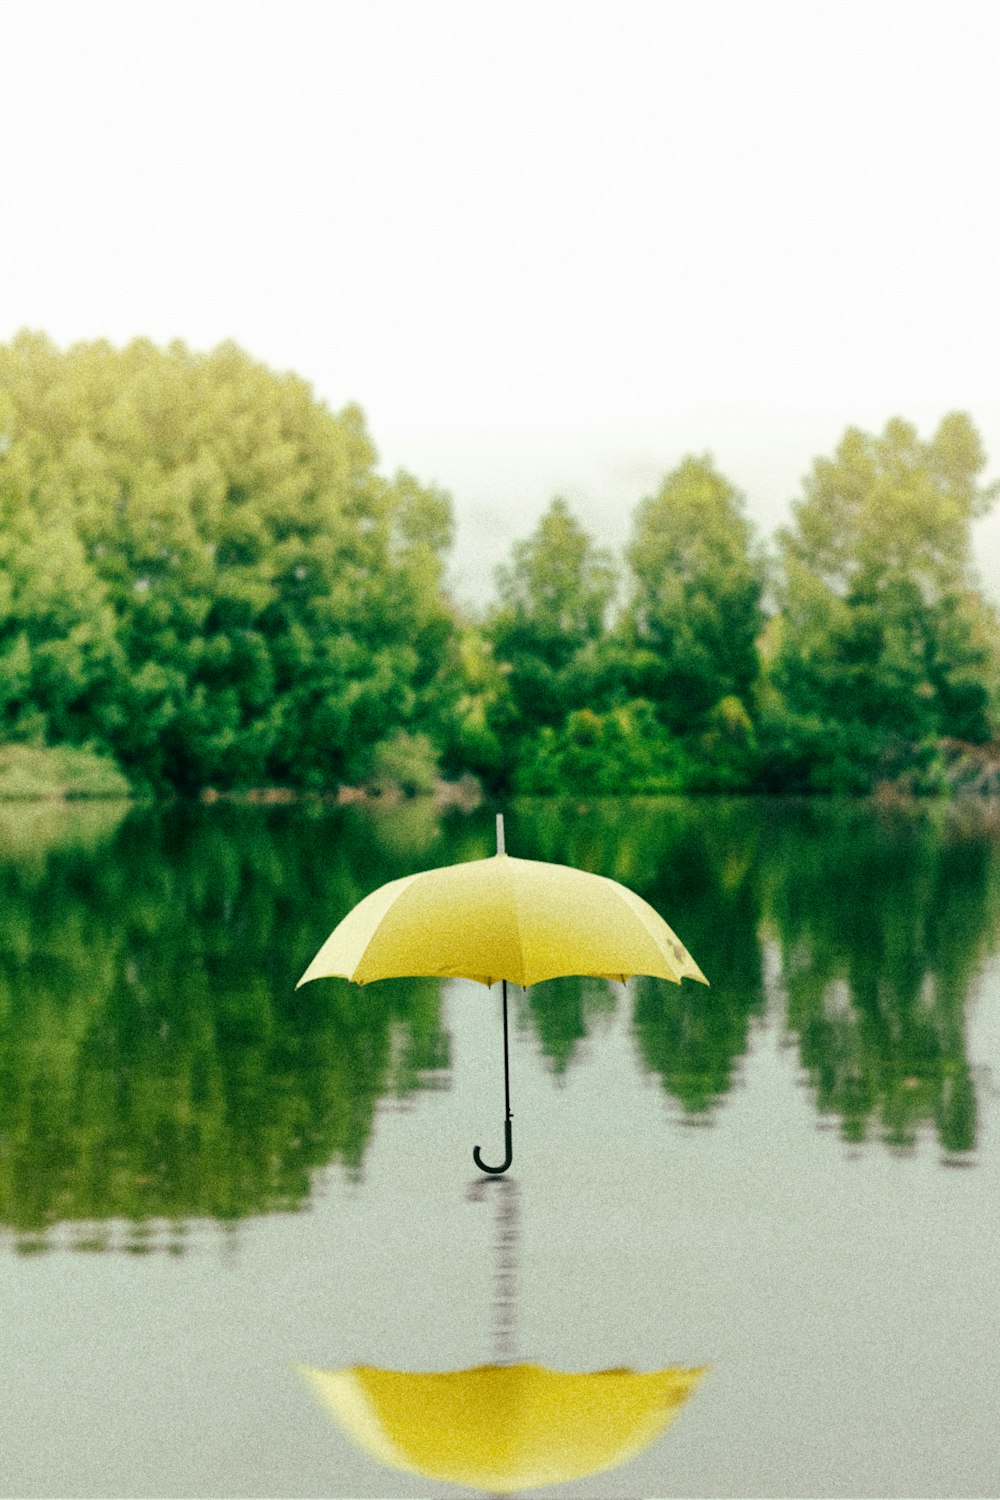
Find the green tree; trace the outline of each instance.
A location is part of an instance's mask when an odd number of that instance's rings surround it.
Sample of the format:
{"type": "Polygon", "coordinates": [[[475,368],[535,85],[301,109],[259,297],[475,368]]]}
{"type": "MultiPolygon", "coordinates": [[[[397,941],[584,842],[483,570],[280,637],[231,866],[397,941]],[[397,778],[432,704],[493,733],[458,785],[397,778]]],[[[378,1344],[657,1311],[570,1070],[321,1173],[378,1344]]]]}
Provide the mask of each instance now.
{"type": "Polygon", "coordinates": [[[497,569],[499,602],[486,621],[485,634],[506,684],[505,692],[494,697],[490,726],[502,742],[507,745],[514,765],[533,754],[530,748],[543,726],[558,730],[573,711],[591,707],[600,644],[618,579],[611,554],[595,545],[562,498],[555,498],[530,537],[513,545],[511,564],[497,569]]]}
{"type": "Polygon", "coordinates": [[[967,415],[947,415],[929,441],[921,441],[913,425],[893,418],[879,437],[849,428],[832,459],[818,458],[793,509],[793,523],[779,534],[782,572],[777,595],[780,613],[769,632],[767,738],[772,779],[818,789],[865,791],[876,778],[915,761],[942,735],[981,744],[991,736],[990,698],[996,660],[997,621],[976,589],[971,567],[971,522],[988,510],[1000,487],[977,482],[986,461],[978,434],[967,415]]]}
{"type": "Polygon", "coordinates": [[[626,555],[633,587],[622,621],[626,671],[631,678],[631,694],[653,702],[660,722],[683,743],[696,767],[695,783],[710,786],[744,785],[752,772],[754,754],[753,697],[759,670],[756,642],[763,625],[762,600],[766,566],[744,513],[744,499],[707,456],[688,456],[637,509],[626,555]]]}
{"type": "Polygon", "coordinates": [[[80,744],[91,740],[104,741],[120,727],[120,715],[114,700],[125,662],[116,634],[116,618],[105,587],[86,557],[80,540],[65,514],[42,517],[33,511],[8,506],[0,490],[0,733],[7,739],[38,743],[80,744]]]}
{"type": "Polygon", "coordinates": [[[494,790],[504,787],[508,780],[508,755],[497,726],[510,724],[510,707],[506,676],[502,664],[497,661],[491,641],[478,620],[458,616],[450,644],[446,671],[450,668],[451,682],[443,675],[443,685],[449,688],[450,711],[438,719],[443,772],[454,775],[470,773],[494,790]]]}
{"type": "Polygon", "coordinates": [[[35,620],[29,643],[55,658],[77,695],[64,691],[58,712],[42,701],[41,732],[103,742],[137,776],[183,788],[250,784],[267,778],[308,786],[364,777],[375,746],[402,730],[420,732],[443,707],[439,678],[453,624],[441,587],[443,554],[452,536],[449,498],[402,473],[390,480],[375,473],[376,454],[356,406],[334,414],[294,375],[277,375],[230,343],[202,356],[174,343],[164,351],[141,339],[119,350],[102,341],[60,351],[41,335],[23,334],[0,350],[1,433],[0,508],[22,527],[8,569],[25,577],[8,606],[8,648],[20,653],[18,620],[35,620]],[[89,630],[86,660],[69,659],[65,621],[45,600],[45,567],[32,561],[33,535],[50,530],[65,553],[64,587],[89,630]]]}

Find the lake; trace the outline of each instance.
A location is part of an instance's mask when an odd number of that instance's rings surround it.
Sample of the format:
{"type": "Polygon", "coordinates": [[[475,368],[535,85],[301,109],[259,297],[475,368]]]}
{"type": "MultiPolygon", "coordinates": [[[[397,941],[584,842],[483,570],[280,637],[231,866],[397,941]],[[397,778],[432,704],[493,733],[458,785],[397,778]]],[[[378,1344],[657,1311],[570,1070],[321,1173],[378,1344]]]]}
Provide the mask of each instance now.
{"type": "Polygon", "coordinates": [[[525,1360],[569,1372],[708,1368],[669,1427],[629,1460],[592,1477],[536,1488],[539,1497],[1000,1495],[1000,1312],[996,1218],[1000,1179],[1000,812],[991,805],[661,799],[587,804],[521,801],[505,809],[508,853],[578,865],[627,883],[666,916],[712,984],[566,979],[510,994],[514,1166],[505,1178],[484,1178],[470,1154],[504,1155],[500,992],[460,980],[294,984],[335,923],[366,891],[410,871],[493,853],[493,812],[439,815],[423,801],[391,807],[30,805],[0,807],[0,1495],[437,1497],[471,1492],[381,1463],[322,1404],[300,1367],[439,1372],[525,1360]]]}

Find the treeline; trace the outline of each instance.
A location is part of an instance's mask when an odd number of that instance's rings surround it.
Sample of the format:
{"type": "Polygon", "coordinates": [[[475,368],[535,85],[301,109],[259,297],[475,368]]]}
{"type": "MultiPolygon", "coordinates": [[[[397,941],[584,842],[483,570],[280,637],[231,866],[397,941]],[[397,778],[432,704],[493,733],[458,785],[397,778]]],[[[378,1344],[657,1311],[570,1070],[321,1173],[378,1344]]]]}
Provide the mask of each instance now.
{"type": "Polygon", "coordinates": [[[299,377],[274,374],[231,343],[205,355],[139,340],[120,350],[102,341],[60,351],[43,335],[22,333],[0,351],[0,741],[82,747],[113,758],[138,789],[191,791],[273,785],[322,791],[346,783],[428,790],[437,775],[475,774],[492,792],[865,791],[887,779],[921,792],[942,789],[957,748],[989,745],[1000,716],[1000,629],[970,570],[970,527],[998,494],[980,482],[986,457],[969,417],[949,414],[928,441],[900,419],[875,436],[849,429],[832,458],[817,459],[770,553],[753,534],[740,493],[707,456],[688,456],[636,510],[621,559],[598,547],[559,498],[497,573],[497,600],[475,618],[448,598],[444,573],[454,526],[449,496],[403,472],[384,478],[359,409],[330,412],[299,377]]]}

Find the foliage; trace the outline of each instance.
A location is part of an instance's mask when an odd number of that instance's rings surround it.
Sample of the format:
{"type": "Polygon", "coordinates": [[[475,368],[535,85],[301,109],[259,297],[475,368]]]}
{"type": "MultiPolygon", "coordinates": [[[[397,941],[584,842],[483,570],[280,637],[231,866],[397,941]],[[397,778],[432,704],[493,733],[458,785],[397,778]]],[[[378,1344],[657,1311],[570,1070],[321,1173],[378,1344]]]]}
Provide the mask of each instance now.
{"type": "Polygon", "coordinates": [[[558,730],[545,725],[534,740],[522,749],[522,760],[514,776],[515,791],[526,795],[566,795],[584,787],[593,796],[676,792],[691,784],[697,772],[681,745],[663,729],[649,703],[637,699],[601,714],[585,708],[571,712],[558,730]]]}
{"type": "Polygon", "coordinates": [[[491,641],[475,621],[458,618],[451,643],[449,659],[442,673],[442,681],[455,685],[449,700],[449,712],[437,719],[436,732],[441,749],[441,771],[452,776],[473,775],[490,788],[497,789],[506,785],[509,769],[506,739],[509,735],[509,698],[504,667],[496,660],[491,641]]]}
{"type": "Polygon", "coordinates": [[[743,498],[707,455],[685,457],[635,510],[623,576],[559,496],[497,571],[497,601],[481,620],[464,616],[446,596],[444,563],[454,530],[449,496],[403,472],[383,477],[359,408],[330,412],[298,376],[272,372],[231,343],[204,355],[139,339],[120,349],[100,340],[61,351],[42,335],[22,333],[0,350],[0,743],[26,747],[68,746],[113,761],[137,790],[222,791],[270,784],[315,791],[346,783],[416,791],[471,772],[494,794],[779,791],[866,793],[882,780],[925,794],[952,786],[948,743],[982,750],[1000,729],[1000,626],[970,571],[970,528],[999,492],[979,482],[985,455],[969,417],[950,414],[927,442],[897,418],[877,437],[850,428],[832,458],[818,458],[779,540],[774,577],[745,516],[743,498]]]}
{"type": "Polygon", "coordinates": [[[598,639],[603,631],[607,609],[616,587],[616,570],[608,551],[598,548],[574,518],[564,498],[554,498],[531,538],[514,544],[511,565],[497,568],[497,583],[501,608],[494,617],[493,634],[498,641],[524,642],[533,654],[558,668],[582,644],[598,639]]]}
{"type": "Polygon", "coordinates": [[[204,356],[138,339],[123,350],[98,341],[61,352],[42,336],[22,334],[0,351],[5,444],[0,470],[3,554],[0,558],[0,726],[10,738],[94,743],[110,750],[134,778],[183,789],[275,782],[316,787],[355,778],[370,747],[401,729],[421,729],[430,703],[442,714],[437,678],[454,623],[440,584],[452,527],[449,498],[402,473],[388,481],[375,473],[376,456],[357,407],[333,415],[296,376],[274,374],[229,343],[204,356]]]}
{"type": "Polygon", "coordinates": [[[105,587],[88,563],[83,545],[68,519],[48,516],[17,498],[5,482],[9,465],[0,465],[0,723],[15,740],[78,744],[91,738],[106,742],[120,721],[114,695],[125,668],[125,655],[117,638],[115,615],[105,587]]]}
{"type": "Polygon", "coordinates": [[[954,413],[943,420],[931,440],[922,443],[913,426],[895,418],[878,437],[849,429],[832,459],[818,459],[793,510],[793,524],[778,534],[783,566],[777,596],[780,611],[769,645],[769,693],[762,731],[768,744],[769,785],[840,791],[865,791],[889,768],[897,771],[923,754],[922,747],[945,736],[980,744],[991,738],[998,632],[995,614],[976,591],[970,565],[970,526],[990,506],[1000,488],[977,483],[986,459],[969,418],[954,413]]]}
{"type": "Polygon", "coordinates": [[[616,571],[609,553],[597,548],[561,498],[554,499],[531,537],[514,545],[510,565],[497,568],[498,604],[487,618],[486,636],[505,681],[504,693],[495,695],[490,719],[500,739],[529,740],[543,726],[558,728],[572,711],[587,706],[588,670],[605,629],[607,613],[616,587],[616,571]]]}
{"type": "MultiPolygon", "coordinates": [[[[660,721],[680,738],[708,727],[711,715],[723,701],[734,700],[746,712],[758,673],[756,642],[763,624],[761,603],[766,571],[745,515],[742,495],[716,470],[709,456],[687,458],[665,478],[657,492],[639,504],[626,554],[633,586],[625,617],[629,638],[640,650],[643,694],[655,704],[660,721]]],[[[721,721],[742,715],[739,707],[721,710],[721,721]]]]}
{"type": "MultiPolygon", "coordinates": [[[[496,669],[483,722],[495,741],[509,746],[505,780],[517,790],[531,794],[770,790],[867,793],[879,779],[925,794],[947,790],[950,781],[939,747],[945,739],[982,744],[994,733],[993,705],[1000,705],[1000,638],[994,613],[976,590],[969,566],[969,525],[990,504],[996,489],[976,484],[984,456],[969,418],[952,415],[928,444],[898,420],[878,439],[849,431],[833,461],[819,460],[781,540],[780,568],[772,581],[778,611],[767,620],[763,603],[770,570],[743,512],[743,498],[706,456],[686,458],[638,508],[626,556],[630,589],[617,617],[609,618],[615,590],[612,562],[588,537],[563,501],[556,499],[530,539],[515,545],[510,565],[499,572],[500,604],[487,621],[485,647],[496,669]]],[[[505,785],[502,764],[493,786],[505,785]]]]}
{"type": "Polygon", "coordinates": [[[371,768],[366,781],[373,789],[381,793],[397,789],[409,796],[432,793],[438,776],[438,755],[428,735],[422,733],[413,734],[400,730],[391,737],[378,743],[372,749],[371,768]]]}

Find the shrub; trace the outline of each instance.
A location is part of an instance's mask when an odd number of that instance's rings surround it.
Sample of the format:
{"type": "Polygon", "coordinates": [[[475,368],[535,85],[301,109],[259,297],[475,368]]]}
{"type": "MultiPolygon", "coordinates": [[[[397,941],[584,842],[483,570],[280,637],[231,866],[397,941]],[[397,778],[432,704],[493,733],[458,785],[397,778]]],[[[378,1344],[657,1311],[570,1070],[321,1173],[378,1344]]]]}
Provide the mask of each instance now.
{"type": "Polygon", "coordinates": [[[374,746],[371,757],[371,771],[366,780],[369,787],[380,794],[398,789],[408,796],[430,794],[434,789],[439,769],[438,754],[427,734],[399,731],[374,746]]]}
{"type": "Polygon", "coordinates": [[[513,779],[516,792],[529,795],[579,794],[582,790],[602,795],[671,793],[681,791],[694,784],[696,767],[687,750],[660,725],[651,704],[643,700],[634,700],[602,714],[585,708],[571,713],[558,731],[545,726],[529,744],[513,779]]]}

